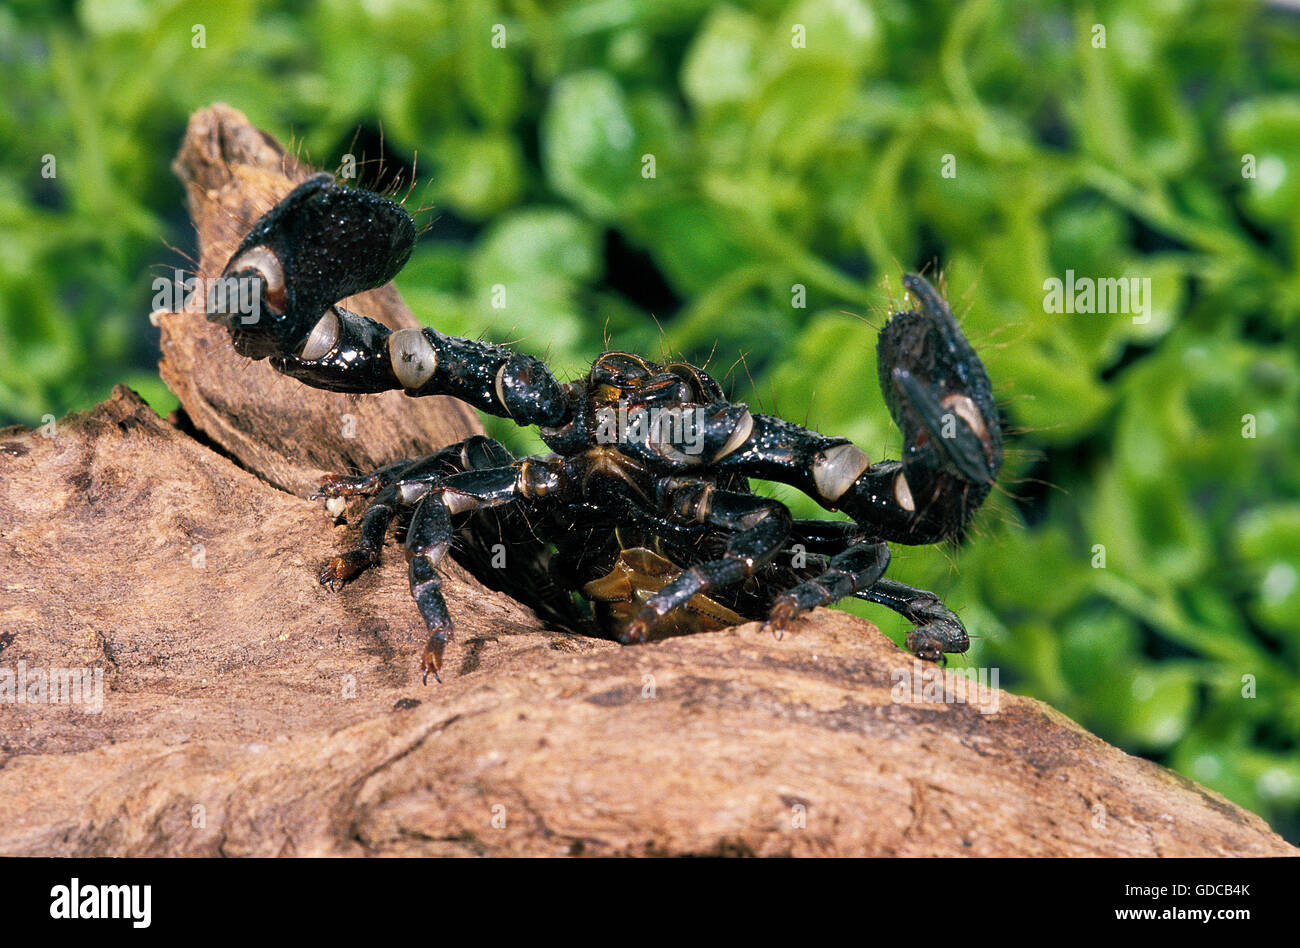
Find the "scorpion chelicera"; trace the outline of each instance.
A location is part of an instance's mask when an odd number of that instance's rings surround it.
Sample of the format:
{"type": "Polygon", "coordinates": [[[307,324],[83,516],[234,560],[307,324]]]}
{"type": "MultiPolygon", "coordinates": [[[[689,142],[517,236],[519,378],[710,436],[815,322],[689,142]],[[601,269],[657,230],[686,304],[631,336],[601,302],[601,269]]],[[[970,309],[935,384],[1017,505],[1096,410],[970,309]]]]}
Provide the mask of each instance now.
{"type": "Polygon", "coordinates": [[[571,628],[581,620],[626,644],[762,619],[778,632],[807,610],[852,596],[896,610],[915,626],[905,640],[910,652],[931,662],[968,649],[970,639],[959,618],[931,593],[885,577],[892,543],[920,545],[960,537],[993,486],[1002,462],[1001,428],[987,373],[941,295],[918,274],[903,277],[916,308],[893,312],[878,336],[878,375],[888,409],[904,436],[901,459],[872,462],[860,447],[730,401],[706,371],[685,362],[657,364],[627,352],[604,352],[584,377],[561,385],[541,360],[500,345],[445,335],[430,327],[393,329],[336,305],[341,299],[388,282],[405,265],[417,237],[413,221],[396,202],[320,175],[305,180],[256,223],[230,258],[222,277],[257,280],[258,318],[211,305],[207,316],[228,328],[236,351],[314,387],[351,394],[403,389],[408,396],[449,395],[522,426],[536,425],[550,455],[516,459],[499,443],[479,434],[424,457],[398,460],[369,473],[326,477],[317,495],[337,510],[350,495],[370,496],[356,548],[331,560],[319,581],[336,589],[378,562],[389,525],[404,524],[411,591],[431,637],[421,660],[425,678],[438,675],[454,625],[440,590],[439,563],[452,548],[483,565],[491,531],[526,555],[507,571],[541,615],[571,628]],[[751,492],[750,477],[791,485],[852,521],[795,519],[783,503],[751,492]]]}

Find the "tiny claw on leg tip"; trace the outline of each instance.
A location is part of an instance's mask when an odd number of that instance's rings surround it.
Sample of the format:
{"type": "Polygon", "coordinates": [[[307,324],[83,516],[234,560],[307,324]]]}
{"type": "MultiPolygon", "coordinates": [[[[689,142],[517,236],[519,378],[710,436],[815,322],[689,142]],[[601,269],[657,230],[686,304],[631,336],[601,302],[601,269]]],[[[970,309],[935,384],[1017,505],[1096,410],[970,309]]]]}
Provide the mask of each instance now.
{"type": "Polygon", "coordinates": [[[778,641],[782,640],[785,629],[794,622],[800,611],[797,605],[790,600],[783,597],[776,600],[770,610],[769,615],[764,627],[771,630],[774,637],[778,641]]]}
{"type": "Polygon", "coordinates": [[[421,661],[422,675],[422,684],[427,685],[429,675],[432,674],[436,681],[441,683],[441,678],[439,674],[439,663],[430,653],[426,652],[421,661]]]}
{"type": "Polygon", "coordinates": [[[428,678],[431,674],[438,683],[442,683],[440,672],[446,641],[431,641],[427,646],[421,658],[422,684],[427,685],[428,678]]]}
{"type": "Polygon", "coordinates": [[[620,640],[623,645],[639,644],[644,644],[648,636],[648,624],[639,618],[629,624],[625,629],[620,640]]]}

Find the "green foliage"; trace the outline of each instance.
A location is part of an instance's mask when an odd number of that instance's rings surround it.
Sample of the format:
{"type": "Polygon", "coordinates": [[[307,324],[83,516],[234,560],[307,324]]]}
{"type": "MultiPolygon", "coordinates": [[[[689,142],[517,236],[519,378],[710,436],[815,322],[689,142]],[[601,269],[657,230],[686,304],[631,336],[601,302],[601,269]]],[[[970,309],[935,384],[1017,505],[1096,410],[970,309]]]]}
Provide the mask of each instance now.
{"type": "MultiPolygon", "coordinates": [[[[770,0],[716,6],[703,0],[372,2],[279,3],[94,0],[53,6],[28,0],[0,8],[0,69],[8,105],[0,114],[0,416],[29,423],[98,401],[119,380],[137,387],[162,411],[175,404],[153,372],[152,280],[174,264],[164,244],[192,247],[169,164],[190,111],[223,99],[324,167],[336,167],[360,123],[380,125],[394,155],[419,158],[414,204],[430,230],[398,282],[417,312],[444,331],[514,342],[572,375],[605,345],[707,360],[740,399],[855,440],[875,457],[897,455],[900,439],[878,395],[873,344],[906,268],[935,267],[997,387],[1013,432],[1002,490],[962,548],[898,550],[894,574],[940,592],[978,636],[967,662],[1003,668],[1003,684],[1045,699],[1112,741],[1181,769],[1300,837],[1300,241],[1300,35],[1283,11],[1231,2],[1065,3],[770,0]],[[1078,276],[1150,279],[1151,309],[1140,316],[1047,312],[1046,280],[1078,276]],[[611,241],[630,250],[621,266],[658,271],[667,287],[647,297],[607,265],[611,241]]],[[[536,436],[496,422],[491,429],[517,449],[536,448],[536,436]]],[[[888,612],[852,605],[898,639],[905,624],[888,612]]],[[[810,500],[774,487],[801,515],[819,512],[810,500]]]]}

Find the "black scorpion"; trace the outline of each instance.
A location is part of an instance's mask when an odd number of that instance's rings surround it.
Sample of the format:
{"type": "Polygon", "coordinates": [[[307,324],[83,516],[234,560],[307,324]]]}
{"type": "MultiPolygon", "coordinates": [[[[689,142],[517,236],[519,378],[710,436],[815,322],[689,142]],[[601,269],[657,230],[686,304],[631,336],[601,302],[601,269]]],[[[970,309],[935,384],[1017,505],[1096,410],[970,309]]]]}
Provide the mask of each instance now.
{"type": "Polygon", "coordinates": [[[341,299],[388,282],[406,263],[417,236],[412,220],[397,203],[319,175],[302,183],[256,223],[232,256],[222,277],[259,280],[257,318],[218,305],[207,316],[229,328],[236,351],[317,388],[356,394],[402,389],[410,396],[449,395],[522,426],[537,425],[550,455],[516,459],[498,442],[478,435],[424,457],[399,460],[368,474],[325,478],[318,496],[331,500],[360,494],[372,497],[361,522],[359,546],[328,563],[319,580],[335,589],[378,562],[386,533],[394,521],[405,525],[411,591],[430,634],[421,667],[437,677],[454,626],[441,593],[438,566],[454,543],[482,565],[490,532],[512,539],[515,581],[543,615],[569,627],[586,619],[626,644],[762,618],[780,631],[806,610],[852,596],[894,609],[914,624],[906,645],[918,657],[934,661],[969,648],[967,630],[934,594],[885,578],[891,543],[930,544],[961,536],[994,484],[1002,462],[1001,429],[987,373],[942,297],[918,274],[903,279],[916,308],[893,313],[877,339],[879,379],[890,413],[905,437],[901,459],[874,461],[846,438],[830,437],[730,401],[706,371],[684,362],[657,364],[626,352],[604,352],[584,377],[561,385],[540,360],[499,345],[444,335],[431,327],[394,330],[336,305],[341,299]],[[750,492],[750,477],[791,485],[852,521],[796,520],[781,502],[750,492]]]}

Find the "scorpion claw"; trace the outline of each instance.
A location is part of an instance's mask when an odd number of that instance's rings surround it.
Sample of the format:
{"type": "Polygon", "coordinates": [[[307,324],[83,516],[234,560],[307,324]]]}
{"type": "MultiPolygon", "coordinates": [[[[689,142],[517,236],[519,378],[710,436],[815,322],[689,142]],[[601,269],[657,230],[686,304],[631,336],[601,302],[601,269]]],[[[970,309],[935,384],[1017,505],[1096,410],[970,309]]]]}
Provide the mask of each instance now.
{"type": "Polygon", "coordinates": [[[377,562],[377,557],[365,550],[354,550],[334,558],[322,571],[319,576],[319,582],[335,592],[377,562]]]}
{"type": "MultiPolygon", "coordinates": [[[[976,429],[984,423],[971,412],[963,410],[965,404],[975,404],[965,397],[965,403],[956,402],[961,411],[951,408],[947,402],[941,400],[912,373],[901,367],[894,367],[891,374],[894,384],[910,403],[924,429],[962,477],[973,483],[991,483],[996,480],[996,473],[983,441],[976,429]],[[957,427],[954,420],[960,416],[965,424],[957,427]]],[[[965,396],[955,396],[959,400],[965,396]]]]}
{"type": "Polygon", "coordinates": [[[920,659],[946,665],[946,653],[955,653],[964,652],[969,646],[969,638],[964,628],[958,623],[945,620],[941,620],[912,630],[906,638],[907,649],[920,659]]]}
{"type": "Polygon", "coordinates": [[[446,646],[450,638],[450,633],[445,630],[439,630],[431,636],[422,655],[421,661],[422,679],[422,684],[426,684],[431,673],[438,683],[442,683],[440,672],[442,661],[446,646]]]}
{"type": "Polygon", "coordinates": [[[625,645],[634,644],[642,644],[646,642],[648,637],[652,620],[648,619],[644,612],[628,624],[620,636],[620,642],[625,645]]]}
{"type": "Polygon", "coordinates": [[[791,596],[780,596],[774,601],[764,626],[765,630],[770,629],[778,641],[782,639],[785,631],[797,618],[801,610],[791,596]]]}

